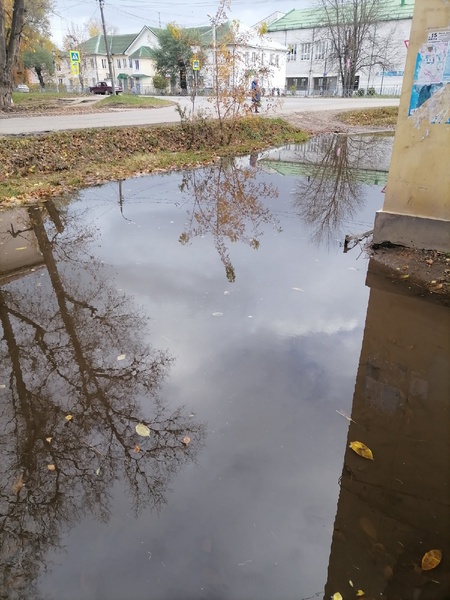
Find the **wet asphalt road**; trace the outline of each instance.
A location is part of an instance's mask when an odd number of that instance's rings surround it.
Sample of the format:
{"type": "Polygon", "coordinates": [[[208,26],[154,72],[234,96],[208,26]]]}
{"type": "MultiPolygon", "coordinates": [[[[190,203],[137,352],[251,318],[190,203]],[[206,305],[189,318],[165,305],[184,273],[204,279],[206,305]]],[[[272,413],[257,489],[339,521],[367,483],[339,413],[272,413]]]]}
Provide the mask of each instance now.
{"type": "MultiPolygon", "coordinates": [[[[18,117],[0,116],[0,135],[12,135],[49,132],[61,130],[123,126],[129,126],[179,122],[180,118],[174,106],[155,109],[128,109],[97,113],[18,117]]],[[[332,110],[388,106],[398,106],[400,98],[351,98],[347,99],[339,98],[324,98],[304,97],[292,98],[283,98],[279,106],[270,106],[272,98],[264,98],[262,113],[279,116],[297,112],[324,110],[332,110]]],[[[196,112],[200,110],[214,115],[214,107],[207,98],[197,98],[195,105],[196,112]]],[[[170,98],[178,103],[181,108],[187,107],[191,109],[192,105],[189,97],[170,98]]]]}

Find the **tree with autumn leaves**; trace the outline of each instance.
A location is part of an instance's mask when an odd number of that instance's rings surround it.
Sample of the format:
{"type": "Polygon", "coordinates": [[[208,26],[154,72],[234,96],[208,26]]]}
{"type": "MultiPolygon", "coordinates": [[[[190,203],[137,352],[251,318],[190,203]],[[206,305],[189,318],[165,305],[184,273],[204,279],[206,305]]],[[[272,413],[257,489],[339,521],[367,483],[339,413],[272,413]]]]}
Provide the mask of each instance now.
{"type": "Polygon", "coordinates": [[[14,72],[19,62],[19,53],[33,47],[36,42],[45,38],[49,27],[48,16],[51,6],[51,0],[0,0],[0,109],[7,109],[11,107],[11,95],[14,84],[14,72]]]}

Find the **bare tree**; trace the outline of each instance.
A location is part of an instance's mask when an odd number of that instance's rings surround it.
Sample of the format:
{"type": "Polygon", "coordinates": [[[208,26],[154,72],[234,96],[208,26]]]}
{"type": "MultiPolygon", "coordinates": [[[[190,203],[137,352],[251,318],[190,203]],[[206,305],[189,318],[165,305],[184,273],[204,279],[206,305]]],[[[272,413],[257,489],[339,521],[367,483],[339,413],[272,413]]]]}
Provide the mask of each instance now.
{"type": "Polygon", "coordinates": [[[19,236],[26,231],[32,235],[42,256],[42,269],[29,277],[8,277],[0,285],[0,380],[5,382],[0,409],[0,566],[0,600],[39,598],[35,582],[49,549],[58,548],[61,533],[71,527],[87,512],[105,521],[109,518],[110,488],[119,477],[127,489],[136,513],[145,506],[159,508],[165,503],[168,483],[183,466],[194,459],[205,435],[204,426],[192,420],[182,408],[169,409],[158,393],[173,360],[167,353],[153,348],[146,342],[145,331],[146,320],[128,298],[111,284],[109,272],[90,256],[87,232],[78,233],[76,219],[68,226],[66,217],[50,204],[45,208],[28,208],[28,220],[20,231],[11,228],[10,235],[19,236]],[[150,435],[141,438],[135,429],[138,424],[145,425],[150,435]]]}
{"type": "Polygon", "coordinates": [[[356,87],[356,73],[365,70],[369,72],[375,65],[385,69],[393,64],[395,60],[394,45],[395,38],[392,28],[382,26],[384,3],[379,0],[318,0],[318,5],[322,9],[323,23],[322,35],[330,45],[329,63],[336,67],[341,84],[343,96],[351,96],[356,87]]]}
{"type": "Polygon", "coordinates": [[[376,136],[350,136],[333,134],[319,137],[315,142],[316,152],[308,158],[302,160],[308,167],[308,175],[300,180],[296,188],[295,205],[298,214],[304,223],[310,227],[312,240],[317,243],[328,243],[337,237],[344,238],[344,233],[340,229],[343,225],[347,226],[364,202],[364,193],[363,186],[374,172],[368,171],[368,165],[376,165],[382,163],[380,154],[386,151],[385,147],[378,144],[376,136]]]}

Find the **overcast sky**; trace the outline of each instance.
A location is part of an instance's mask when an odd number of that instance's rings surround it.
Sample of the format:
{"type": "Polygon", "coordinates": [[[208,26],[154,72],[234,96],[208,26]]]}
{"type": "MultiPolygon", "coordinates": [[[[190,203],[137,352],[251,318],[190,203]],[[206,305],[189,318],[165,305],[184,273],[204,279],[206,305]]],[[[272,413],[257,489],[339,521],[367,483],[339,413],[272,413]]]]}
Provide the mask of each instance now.
{"type": "MultiPolygon", "coordinates": [[[[218,6],[217,0],[179,0],[171,3],[166,0],[154,0],[150,2],[146,0],[105,0],[104,13],[106,22],[118,28],[118,33],[138,33],[145,24],[151,27],[164,27],[169,23],[174,21],[182,26],[196,26],[207,25],[209,21],[207,13],[214,14],[218,6]]],[[[92,18],[100,21],[100,12],[98,0],[55,0],[54,15],[51,20],[53,42],[60,46],[63,38],[71,24],[83,25],[92,18]]],[[[246,25],[252,25],[276,11],[284,12],[313,5],[315,0],[233,0],[229,14],[231,19],[238,19],[246,25]]]]}

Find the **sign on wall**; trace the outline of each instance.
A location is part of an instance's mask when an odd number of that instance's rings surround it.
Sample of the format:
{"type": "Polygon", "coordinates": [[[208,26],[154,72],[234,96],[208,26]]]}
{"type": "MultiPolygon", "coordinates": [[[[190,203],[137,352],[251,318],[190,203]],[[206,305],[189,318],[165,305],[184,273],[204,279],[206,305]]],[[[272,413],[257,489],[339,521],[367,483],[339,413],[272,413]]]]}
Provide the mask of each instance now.
{"type": "Polygon", "coordinates": [[[420,110],[431,124],[450,124],[450,30],[429,30],[427,34],[427,41],[421,46],[417,55],[408,116],[412,116],[420,110]]]}

